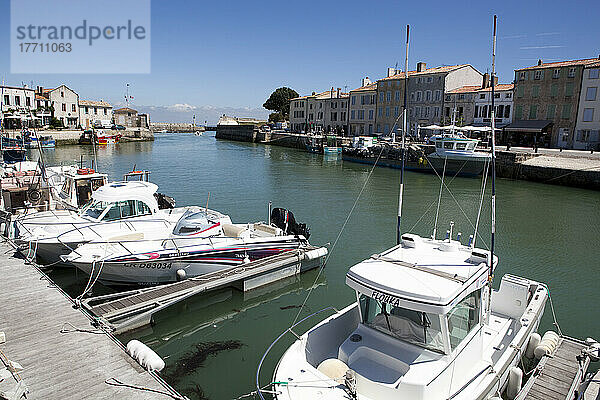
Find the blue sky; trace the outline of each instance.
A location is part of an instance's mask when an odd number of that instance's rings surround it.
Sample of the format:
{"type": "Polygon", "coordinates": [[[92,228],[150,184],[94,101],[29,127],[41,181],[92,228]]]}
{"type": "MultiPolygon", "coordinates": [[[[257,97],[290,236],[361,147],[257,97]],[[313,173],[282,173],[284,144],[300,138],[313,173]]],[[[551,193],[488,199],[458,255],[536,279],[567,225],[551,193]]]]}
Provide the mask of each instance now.
{"type": "MultiPolygon", "coordinates": [[[[334,87],[358,87],[361,77],[382,78],[388,66],[404,65],[405,24],[411,24],[410,68],[414,68],[417,61],[424,61],[430,66],[470,63],[483,72],[490,68],[491,30],[492,14],[497,13],[499,20],[498,35],[497,72],[502,83],[512,81],[514,68],[535,64],[538,58],[555,60],[596,57],[600,54],[600,1],[561,1],[553,0],[478,2],[454,2],[430,0],[426,2],[376,1],[217,1],[152,1],[151,74],[92,74],[54,75],[10,74],[9,50],[10,0],[0,0],[0,43],[4,53],[0,60],[0,76],[7,84],[18,85],[22,82],[49,87],[65,83],[79,92],[82,98],[107,100],[115,104],[122,101],[126,83],[130,84],[135,107],[144,109],[152,106],[156,115],[153,120],[188,120],[193,112],[208,119],[222,111],[250,114],[257,113],[272,90],[280,86],[288,86],[303,94],[334,87]]],[[[110,58],[99,57],[98,63],[111,63],[110,58]]]]}

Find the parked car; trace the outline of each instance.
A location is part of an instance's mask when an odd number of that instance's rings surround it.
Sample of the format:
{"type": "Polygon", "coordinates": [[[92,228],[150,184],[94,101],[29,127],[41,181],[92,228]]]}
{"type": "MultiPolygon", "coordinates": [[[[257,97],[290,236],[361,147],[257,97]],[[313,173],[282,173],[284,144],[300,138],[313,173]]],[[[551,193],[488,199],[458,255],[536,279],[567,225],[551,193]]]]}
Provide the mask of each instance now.
{"type": "Polygon", "coordinates": [[[116,124],[112,126],[111,129],[116,130],[124,130],[126,129],[125,126],[116,124]]]}

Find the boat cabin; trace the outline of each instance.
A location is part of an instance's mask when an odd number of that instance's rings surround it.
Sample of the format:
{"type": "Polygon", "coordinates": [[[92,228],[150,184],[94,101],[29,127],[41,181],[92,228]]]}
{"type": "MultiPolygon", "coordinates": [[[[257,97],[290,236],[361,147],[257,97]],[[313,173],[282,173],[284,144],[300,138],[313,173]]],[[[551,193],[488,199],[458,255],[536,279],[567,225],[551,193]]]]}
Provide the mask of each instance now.
{"type": "Polygon", "coordinates": [[[87,204],[92,197],[92,192],[107,184],[108,178],[107,174],[99,173],[92,169],[88,168],[80,168],[73,172],[69,172],[65,173],[65,178],[61,189],[58,196],[62,206],[68,209],[77,209],[87,204]]]}
{"type": "Polygon", "coordinates": [[[157,214],[159,207],[155,195],[158,188],[155,184],[149,182],[139,181],[132,181],[128,182],[114,182],[100,187],[91,194],[91,200],[83,207],[79,213],[80,216],[89,220],[105,222],[148,215],[157,214]]]}
{"type": "Polygon", "coordinates": [[[444,151],[456,151],[473,152],[478,142],[478,139],[470,139],[462,136],[454,135],[438,135],[430,137],[429,141],[435,145],[437,152],[444,151]]]}

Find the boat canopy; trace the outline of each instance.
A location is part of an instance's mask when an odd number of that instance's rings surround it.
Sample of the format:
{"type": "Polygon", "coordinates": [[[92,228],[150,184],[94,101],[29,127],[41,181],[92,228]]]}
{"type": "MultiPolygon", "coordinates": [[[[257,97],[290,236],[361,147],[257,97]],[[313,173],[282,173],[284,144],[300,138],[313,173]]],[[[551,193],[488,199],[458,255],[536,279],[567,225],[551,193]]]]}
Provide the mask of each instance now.
{"type": "Polygon", "coordinates": [[[136,200],[141,201],[150,207],[150,210],[154,213],[158,211],[158,204],[156,199],[154,196],[159,186],[149,182],[139,181],[131,181],[127,182],[113,182],[103,186],[94,191],[91,198],[94,200],[110,203],[127,200],[136,200]]]}
{"type": "Polygon", "coordinates": [[[487,262],[490,252],[480,249],[472,249],[453,240],[437,241],[410,234],[404,234],[401,244],[383,253],[375,255],[351,267],[346,278],[346,283],[359,292],[384,303],[417,311],[438,314],[447,314],[461,299],[484,286],[487,281],[487,262]]]}

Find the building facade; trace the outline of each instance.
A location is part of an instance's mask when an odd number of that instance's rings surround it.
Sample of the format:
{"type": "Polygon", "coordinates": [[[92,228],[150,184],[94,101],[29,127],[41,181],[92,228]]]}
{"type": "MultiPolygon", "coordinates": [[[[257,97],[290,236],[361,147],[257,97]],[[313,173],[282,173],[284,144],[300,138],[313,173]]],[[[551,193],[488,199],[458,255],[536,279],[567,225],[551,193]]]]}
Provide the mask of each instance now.
{"type": "Polygon", "coordinates": [[[15,129],[27,126],[33,126],[38,118],[35,114],[36,110],[35,95],[35,91],[27,87],[0,86],[0,118],[3,127],[10,129],[15,129]]]}
{"type": "Polygon", "coordinates": [[[115,124],[122,125],[128,128],[143,128],[148,129],[150,125],[150,118],[148,114],[144,113],[139,113],[135,110],[127,107],[113,110],[113,120],[115,124]]]}
{"type": "MultiPolygon", "coordinates": [[[[513,98],[514,84],[497,84],[494,88],[495,127],[502,128],[512,123],[513,115],[513,98]]],[[[490,126],[491,120],[491,85],[485,88],[481,88],[474,94],[474,112],[473,125],[478,126],[490,126]]]]}
{"type": "Polygon", "coordinates": [[[477,92],[483,87],[479,86],[468,85],[448,91],[445,95],[444,103],[443,117],[441,121],[441,125],[447,125],[453,123],[459,126],[471,125],[474,121],[475,115],[474,109],[475,105],[475,100],[477,97],[477,92]]]}
{"type": "Polygon", "coordinates": [[[584,70],[586,66],[596,63],[599,59],[584,59],[568,61],[544,63],[540,59],[537,65],[515,70],[514,105],[514,125],[518,125],[518,121],[536,121],[529,123],[538,127],[547,127],[548,136],[543,141],[552,147],[563,148],[572,148],[574,144],[575,131],[584,70]]]}
{"type": "Polygon", "coordinates": [[[573,144],[573,149],[592,150],[600,150],[600,61],[588,65],[583,69],[582,88],[580,95],[574,139],[573,144]]]}
{"type": "MultiPolygon", "coordinates": [[[[442,123],[446,93],[464,86],[473,86],[480,85],[483,75],[469,64],[428,68],[424,62],[418,62],[416,71],[408,71],[408,120],[411,131],[416,131],[416,125],[422,126],[442,123]]],[[[404,73],[389,67],[387,77],[378,81],[377,94],[376,132],[379,134],[390,135],[392,128],[397,131],[402,125],[400,117],[403,111],[405,78],[404,73]]]]}
{"type": "Polygon", "coordinates": [[[349,93],[342,93],[340,87],[336,90],[331,90],[308,96],[297,97],[290,100],[290,129],[294,132],[318,132],[342,134],[346,135],[349,129],[348,122],[349,93]]]}
{"type": "Polygon", "coordinates": [[[360,87],[349,92],[349,135],[354,136],[373,135],[375,131],[376,99],[377,93],[377,83],[372,83],[368,77],[362,80],[360,87]]]}
{"type": "Polygon", "coordinates": [[[65,85],[62,85],[53,89],[45,89],[39,86],[36,92],[36,102],[39,101],[40,103],[48,104],[53,117],[58,119],[62,124],[62,126],[70,128],[79,128],[81,125],[79,115],[79,95],[74,91],[65,85]]]}
{"type": "Polygon", "coordinates": [[[290,128],[292,132],[305,132],[308,130],[307,111],[307,105],[308,97],[314,97],[314,93],[313,96],[304,96],[295,98],[290,100],[290,114],[289,116],[290,128]]]}
{"type": "Polygon", "coordinates": [[[102,101],[79,100],[80,119],[83,129],[88,129],[92,128],[95,121],[101,121],[111,123],[113,120],[113,107],[109,103],[102,101]]]}

